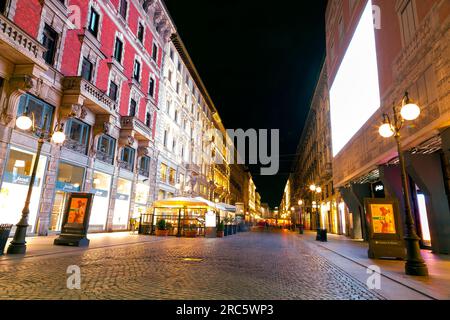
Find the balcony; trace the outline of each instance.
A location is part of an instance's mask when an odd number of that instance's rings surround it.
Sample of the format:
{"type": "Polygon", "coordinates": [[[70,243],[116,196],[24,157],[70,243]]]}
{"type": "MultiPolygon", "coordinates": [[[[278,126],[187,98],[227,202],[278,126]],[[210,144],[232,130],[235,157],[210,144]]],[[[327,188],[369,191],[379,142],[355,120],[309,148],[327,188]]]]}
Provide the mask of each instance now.
{"type": "Polygon", "coordinates": [[[101,161],[109,164],[113,164],[114,162],[114,157],[107,153],[103,152],[99,150],[97,150],[96,153],[96,159],[100,160],[101,161]]]}
{"type": "Polygon", "coordinates": [[[64,147],[71,150],[85,155],[86,154],[87,146],[84,144],[82,144],[77,141],[67,138],[64,143],[64,147]]]}
{"type": "Polygon", "coordinates": [[[126,132],[133,137],[138,140],[144,140],[151,141],[153,140],[152,136],[152,132],[150,128],[148,127],[134,116],[122,116],[121,119],[121,123],[122,131],[126,132]]]}
{"type": "Polygon", "coordinates": [[[36,40],[7,18],[4,15],[0,14],[0,54],[17,65],[35,64],[43,70],[47,70],[48,68],[43,58],[43,53],[45,52],[45,48],[36,40]]]}
{"type": "Polygon", "coordinates": [[[134,171],[133,169],[133,165],[128,162],[120,160],[117,162],[119,163],[119,167],[128,171],[132,172],[134,171]]]}
{"type": "Polygon", "coordinates": [[[197,175],[200,174],[200,166],[194,163],[189,163],[185,165],[186,169],[189,171],[191,171],[197,174],[197,175]]]}
{"type": "Polygon", "coordinates": [[[63,101],[69,103],[74,103],[84,105],[97,114],[116,114],[117,104],[107,94],[88,81],[79,76],[77,77],[65,77],[63,83],[64,96],[63,101]]]}

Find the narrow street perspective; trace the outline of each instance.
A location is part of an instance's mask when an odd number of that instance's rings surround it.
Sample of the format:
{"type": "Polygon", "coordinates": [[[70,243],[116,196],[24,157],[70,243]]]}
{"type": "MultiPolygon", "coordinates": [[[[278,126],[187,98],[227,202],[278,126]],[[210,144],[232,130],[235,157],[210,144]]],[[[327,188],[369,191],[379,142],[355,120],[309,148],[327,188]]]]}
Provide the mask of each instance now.
{"type": "Polygon", "coordinates": [[[185,317],[204,310],[209,303],[223,306],[222,316],[266,315],[278,319],[292,310],[296,315],[312,299],[324,305],[335,300],[362,300],[390,305],[392,300],[450,300],[450,0],[236,0],[0,0],[0,301],[29,300],[72,300],[129,300],[147,310],[151,304],[166,305],[170,314],[185,317]],[[204,305],[188,309],[199,299],[204,305]]]}

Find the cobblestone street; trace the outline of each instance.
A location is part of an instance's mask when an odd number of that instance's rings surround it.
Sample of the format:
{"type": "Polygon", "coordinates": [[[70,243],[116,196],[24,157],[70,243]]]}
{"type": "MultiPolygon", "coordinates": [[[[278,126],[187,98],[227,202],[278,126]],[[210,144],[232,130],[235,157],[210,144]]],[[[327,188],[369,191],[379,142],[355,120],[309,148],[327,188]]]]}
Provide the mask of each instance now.
{"type": "Polygon", "coordinates": [[[334,264],[318,254],[306,243],[299,240],[298,236],[292,233],[244,233],[222,239],[154,238],[153,242],[127,245],[110,248],[100,248],[21,259],[5,260],[0,262],[0,299],[228,299],[232,300],[245,299],[384,299],[374,291],[368,290],[365,284],[355,279],[334,264]],[[78,265],[81,269],[81,290],[68,290],[66,284],[68,276],[66,270],[69,265],[78,265]]]}

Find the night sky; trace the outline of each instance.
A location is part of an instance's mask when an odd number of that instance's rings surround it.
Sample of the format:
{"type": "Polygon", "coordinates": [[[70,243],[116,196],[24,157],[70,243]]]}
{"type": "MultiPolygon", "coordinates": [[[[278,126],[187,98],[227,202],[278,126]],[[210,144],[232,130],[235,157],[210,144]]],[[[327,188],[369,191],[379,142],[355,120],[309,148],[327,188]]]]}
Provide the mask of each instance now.
{"type": "Polygon", "coordinates": [[[280,173],[276,176],[260,176],[258,165],[250,167],[258,191],[262,197],[262,202],[268,202],[272,208],[279,205],[309,108],[309,104],[325,54],[325,34],[324,27],[326,0],[291,1],[236,0],[164,0],[181,36],[220,114],[226,128],[280,129],[280,173]]]}

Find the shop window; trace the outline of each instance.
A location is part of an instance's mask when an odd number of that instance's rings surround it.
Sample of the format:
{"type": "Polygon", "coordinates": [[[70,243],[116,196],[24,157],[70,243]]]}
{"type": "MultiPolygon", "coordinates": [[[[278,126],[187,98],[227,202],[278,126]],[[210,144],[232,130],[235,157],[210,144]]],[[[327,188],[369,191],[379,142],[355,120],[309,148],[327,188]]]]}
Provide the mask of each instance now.
{"type": "Polygon", "coordinates": [[[69,197],[69,193],[74,192],[81,192],[82,186],[84,179],[84,168],[76,166],[61,162],[58,168],[58,175],[56,185],[56,191],[52,211],[49,228],[50,231],[60,231],[61,229],[62,220],[65,208],[69,197]]]}
{"type": "Polygon", "coordinates": [[[66,140],[64,144],[66,148],[85,154],[87,153],[90,128],[90,126],[76,119],[72,118],[67,121],[66,127],[66,136],[67,134],[66,140]]]}
{"type": "Polygon", "coordinates": [[[163,182],[167,182],[167,172],[168,166],[163,163],[162,162],[160,169],[160,180],[163,182]]]}
{"type": "Polygon", "coordinates": [[[53,66],[55,61],[56,50],[58,39],[58,33],[54,30],[48,25],[46,24],[44,28],[42,40],[42,43],[46,50],[43,55],[43,57],[46,63],[52,66],[53,66]]]}
{"type": "MultiPolygon", "coordinates": [[[[36,157],[34,153],[29,152],[17,148],[11,147],[8,156],[4,172],[0,177],[1,182],[0,197],[0,224],[15,224],[20,220],[21,214],[26,198],[34,162],[36,157]]],[[[47,164],[47,158],[41,155],[39,162],[29,208],[30,210],[28,218],[28,227],[27,232],[34,232],[35,226],[41,195],[47,164]]]]}
{"type": "Polygon", "coordinates": [[[96,158],[100,160],[109,164],[113,164],[114,162],[114,156],[115,152],[116,140],[113,138],[107,135],[102,135],[99,139],[97,147],[97,151],[96,158]]]}
{"type": "Polygon", "coordinates": [[[17,111],[17,116],[20,116],[26,113],[34,119],[34,124],[37,129],[50,130],[53,118],[54,108],[48,104],[28,94],[24,94],[20,99],[17,111]],[[45,117],[47,118],[46,123],[44,128],[45,117]]]}
{"type": "Polygon", "coordinates": [[[90,33],[96,37],[98,36],[99,27],[99,23],[100,17],[99,13],[97,12],[92,8],[91,7],[91,12],[88,29],[90,33]]]}
{"type": "Polygon", "coordinates": [[[81,77],[86,80],[90,82],[92,81],[93,71],[93,63],[89,61],[86,57],[83,57],[81,73],[81,77]]]}
{"type": "Polygon", "coordinates": [[[150,165],[150,158],[147,156],[143,156],[140,161],[139,172],[140,175],[144,176],[149,177],[150,165]]]}
{"type": "Polygon", "coordinates": [[[115,82],[111,81],[110,83],[109,96],[113,101],[117,101],[118,95],[118,86],[115,82]]]}
{"type": "Polygon", "coordinates": [[[115,45],[114,50],[114,54],[113,56],[116,61],[120,63],[122,63],[123,47],[123,43],[120,39],[116,37],[115,45]]]}
{"type": "Polygon", "coordinates": [[[112,177],[109,175],[100,172],[94,171],[93,178],[93,184],[91,192],[95,195],[94,197],[89,224],[89,231],[103,231],[106,226],[107,217],[110,205],[109,206],[111,186],[112,177]]]}
{"type": "Polygon", "coordinates": [[[121,161],[120,165],[122,168],[132,172],[134,171],[135,151],[133,148],[129,147],[125,147],[122,149],[121,156],[121,161]]]}
{"type": "Polygon", "coordinates": [[[175,170],[171,168],[170,167],[169,174],[169,184],[174,185],[175,185],[176,181],[176,170],[175,170]]]}

